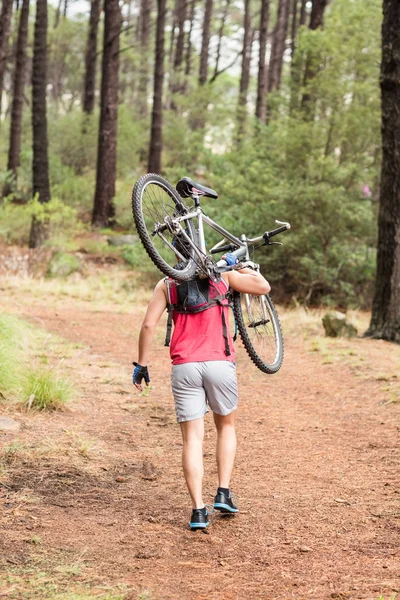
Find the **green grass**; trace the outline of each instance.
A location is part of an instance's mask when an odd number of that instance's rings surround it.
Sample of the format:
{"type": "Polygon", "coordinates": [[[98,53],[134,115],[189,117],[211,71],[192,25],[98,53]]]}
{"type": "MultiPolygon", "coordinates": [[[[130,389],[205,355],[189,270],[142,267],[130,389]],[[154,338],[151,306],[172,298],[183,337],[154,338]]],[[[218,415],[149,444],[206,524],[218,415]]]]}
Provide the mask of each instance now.
{"type": "Polygon", "coordinates": [[[51,370],[45,370],[42,368],[30,368],[24,375],[21,394],[23,399],[23,404],[29,408],[35,408],[39,410],[48,409],[60,409],[70,400],[73,394],[73,389],[70,383],[51,370]]]}
{"type": "Polygon", "coordinates": [[[57,409],[62,407],[71,397],[73,393],[72,385],[55,371],[42,365],[49,359],[41,346],[44,341],[44,336],[40,330],[36,330],[29,324],[13,316],[0,314],[0,400],[19,403],[29,408],[44,409],[57,409]],[[36,364],[36,355],[41,365],[36,364]]]}

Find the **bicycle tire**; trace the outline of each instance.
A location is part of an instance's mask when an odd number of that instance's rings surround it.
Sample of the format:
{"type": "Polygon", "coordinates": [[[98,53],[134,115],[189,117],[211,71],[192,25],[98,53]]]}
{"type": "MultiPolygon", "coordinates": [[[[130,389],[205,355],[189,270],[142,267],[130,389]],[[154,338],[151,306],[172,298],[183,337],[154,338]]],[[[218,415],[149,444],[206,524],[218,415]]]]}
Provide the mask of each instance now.
{"type": "Polygon", "coordinates": [[[279,370],[282,364],[284,355],[284,345],[282,331],[278,315],[271,299],[268,294],[264,296],[255,296],[247,293],[250,305],[253,307],[253,316],[248,309],[248,306],[244,306],[244,312],[242,306],[245,301],[246,294],[242,294],[235,292],[233,298],[233,308],[238,330],[245,348],[252,362],[262,371],[267,374],[274,374],[279,370]],[[261,352],[262,344],[269,347],[261,352]],[[259,314],[264,316],[260,319],[256,320],[259,314]],[[260,304],[262,303],[261,297],[265,299],[264,305],[260,304]],[[254,331],[254,335],[249,334],[250,329],[254,331]],[[268,324],[265,315],[265,310],[268,318],[268,324]]]}
{"type": "MultiPolygon", "coordinates": [[[[153,241],[149,229],[149,224],[151,224],[151,218],[147,217],[147,222],[143,210],[144,194],[151,184],[166,194],[166,199],[168,198],[173,201],[174,206],[169,207],[173,214],[182,213],[182,209],[186,209],[181,199],[173,187],[167,181],[157,174],[150,173],[141,177],[136,183],[132,192],[132,210],[137,232],[142,243],[148,255],[155,265],[167,276],[179,281],[186,281],[194,278],[197,266],[193,257],[194,251],[190,252],[187,258],[187,263],[184,269],[180,270],[171,265],[160,252],[153,241]]],[[[186,223],[186,233],[197,246],[197,237],[195,227],[189,219],[186,223]]],[[[171,262],[176,262],[176,259],[166,243],[164,248],[167,249],[171,257],[171,262]]],[[[166,212],[165,205],[159,207],[160,212],[157,216],[161,215],[162,211],[166,212]]],[[[152,205],[157,212],[158,209],[152,200],[152,205]]],[[[171,241],[175,240],[171,233],[171,241]]]]}

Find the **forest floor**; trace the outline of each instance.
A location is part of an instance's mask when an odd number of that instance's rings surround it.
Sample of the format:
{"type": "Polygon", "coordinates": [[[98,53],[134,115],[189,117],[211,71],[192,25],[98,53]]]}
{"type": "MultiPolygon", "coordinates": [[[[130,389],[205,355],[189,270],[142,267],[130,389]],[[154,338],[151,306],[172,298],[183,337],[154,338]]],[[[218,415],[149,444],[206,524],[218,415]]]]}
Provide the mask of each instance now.
{"type": "MultiPolygon", "coordinates": [[[[164,327],[158,328],[150,366],[152,385],[142,396],[131,387],[131,366],[149,293],[131,292],[130,275],[119,270],[119,287],[111,290],[116,267],[104,265],[88,281],[68,279],[65,284],[8,275],[1,280],[0,311],[19,315],[49,332],[45,359],[75,384],[76,396],[64,411],[49,412],[24,411],[3,403],[1,412],[22,424],[18,433],[0,433],[2,468],[0,475],[0,598],[83,600],[94,598],[136,600],[263,600],[390,599],[400,596],[400,488],[399,484],[400,346],[363,339],[325,339],[320,322],[324,311],[282,310],[285,345],[284,365],[279,373],[269,377],[256,369],[238,344],[238,374],[240,390],[237,463],[232,484],[241,510],[233,519],[214,514],[207,532],[191,532],[188,528],[190,505],[181,470],[181,437],[174,415],[168,349],[163,347],[164,327]]],[[[210,414],[206,420],[204,491],[206,502],[211,502],[216,491],[215,435],[210,414]]],[[[369,316],[354,312],[354,317],[365,327],[369,316]]]]}

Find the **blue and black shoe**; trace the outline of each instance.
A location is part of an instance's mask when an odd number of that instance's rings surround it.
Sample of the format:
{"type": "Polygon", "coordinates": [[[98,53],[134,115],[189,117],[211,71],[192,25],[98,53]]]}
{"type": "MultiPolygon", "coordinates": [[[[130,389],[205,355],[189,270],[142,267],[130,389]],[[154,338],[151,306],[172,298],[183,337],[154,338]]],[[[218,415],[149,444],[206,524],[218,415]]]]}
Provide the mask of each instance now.
{"type": "Polygon", "coordinates": [[[223,492],[219,490],[218,491],[214,499],[214,509],[226,514],[231,514],[239,512],[239,510],[234,502],[232,498],[236,500],[236,496],[230,492],[228,496],[223,492]]]}
{"type": "Polygon", "coordinates": [[[203,508],[197,509],[193,509],[191,517],[189,524],[191,530],[204,529],[209,525],[209,519],[208,517],[209,513],[206,506],[203,508]]]}

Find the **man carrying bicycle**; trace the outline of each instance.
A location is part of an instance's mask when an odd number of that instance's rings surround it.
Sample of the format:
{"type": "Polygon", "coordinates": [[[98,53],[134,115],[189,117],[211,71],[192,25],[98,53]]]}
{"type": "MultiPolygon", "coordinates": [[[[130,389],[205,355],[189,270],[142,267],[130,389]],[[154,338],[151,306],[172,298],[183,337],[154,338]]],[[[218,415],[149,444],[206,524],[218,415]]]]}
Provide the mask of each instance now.
{"type": "MultiPolygon", "coordinates": [[[[209,282],[214,288],[216,300],[208,309],[190,314],[172,309],[174,328],[170,349],[172,364],[172,374],[171,378],[177,418],[181,428],[183,442],[182,463],[184,475],[192,502],[192,513],[189,525],[193,530],[206,528],[209,524],[208,513],[202,497],[204,418],[209,406],[213,413],[217,434],[216,454],[218,473],[218,487],[213,507],[223,513],[235,514],[238,510],[230,491],[230,483],[236,452],[235,416],[238,403],[238,397],[234,346],[227,326],[229,307],[221,298],[225,298],[229,290],[261,296],[270,292],[270,285],[258,271],[240,268],[222,274],[218,282],[209,282]]],[[[138,348],[138,358],[133,375],[133,382],[136,388],[141,391],[143,378],[148,386],[150,380],[147,364],[156,326],[168,305],[176,303],[178,282],[163,279],[156,286],[141,327],[138,348]]],[[[237,258],[231,253],[224,256],[228,265],[234,266],[237,258]]]]}

